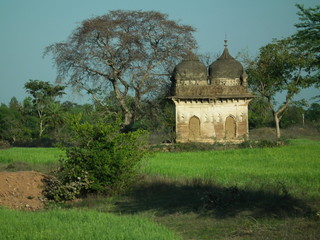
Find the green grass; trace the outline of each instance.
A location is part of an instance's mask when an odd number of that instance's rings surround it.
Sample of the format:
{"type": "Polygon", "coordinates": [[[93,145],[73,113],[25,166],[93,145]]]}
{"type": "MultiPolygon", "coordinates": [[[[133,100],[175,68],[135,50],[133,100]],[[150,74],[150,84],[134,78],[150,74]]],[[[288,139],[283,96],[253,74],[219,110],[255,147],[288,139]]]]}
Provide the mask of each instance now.
{"type": "Polygon", "coordinates": [[[143,169],[144,174],[162,176],[174,179],[203,179],[213,181],[218,184],[226,186],[235,186],[257,190],[272,185],[280,184],[285,186],[294,196],[315,198],[320,197],[320,193],[319,189],[320,183],[320,142],[318,141],[300,139],[298,140],[292,140],[290,145],[276,148],[265,148],[247,149],[216,151],[172,153],[157,153],[143,169]]]}
{"type": "Polygon", "coordinates": [[[103,213],[95,211],[79,210],[52,210],[41,212],[22,212],[4,209],[0,209],[0,225],[1,239],[6,240],[22,240],[26,239],[41,240],[47,239],[72,240],[76,239],[95,240],[125,240],[129,239],[146,240],[161,240],[174,240],[181,239],[172,232],[160,225],[152,222],[145,218],[137,216],[118,216],[108,213],[103,213]]]}
{"type": "Polygon", "coordinates": [[[7,163],[22,162],[30,164],[45,164],[56,163],[60,157],[63,153],[63,151],[57,148],[18,148],[14,147],[16,148],[11,148],[3,150],[0,151],[0,163],[7,163]]]}
{"type": "MultiPolygon", "coordinates": [[[[166,226],[166,229],[160,226],[159,235],[153,239],[176,239],[172,232],[186,239],[286,239],[297,240],[303,239],[314,240],[319,239],[320,231],[319,225],[320,217],[320,142],[304,139],[291,140],[290,145],[274,148],[248,149],[195,152],[165,153],[155,153],[142,169],[143,179],[126,195],[111,198],[92,196],[67,206],[68,210],[49,210],[41,212],[27,213],[0,209],[0,232],[7,236],[12,235],[12,239],[57,239],[85,239],[117,239],[115,235],[124,239],[152,239],[153,228],[158,229],[159,225],[155,224],[149,225],[150,221],[166,226]],[[217,202],[207,208],[208,200],[217,202]],[[233,193],[231,186],[238,186],[233,193]],[[17,226],[22,226],[21,232],[17,226]],[[288,190],[289,196],[285,195],[288,190]]],[[[57,162],[62,152],[58,149],[24,148],[14,148],[0,151],[0,164],[7,165],[23,162],[34,165],[53,164],[57,162]]]]}

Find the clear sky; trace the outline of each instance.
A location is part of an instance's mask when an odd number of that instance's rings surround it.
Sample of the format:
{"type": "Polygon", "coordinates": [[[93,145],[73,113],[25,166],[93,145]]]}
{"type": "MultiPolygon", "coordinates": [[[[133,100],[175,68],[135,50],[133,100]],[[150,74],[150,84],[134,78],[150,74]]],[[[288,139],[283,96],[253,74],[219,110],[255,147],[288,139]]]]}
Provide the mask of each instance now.
{"type": "MultiPolygon", "coordinates": [[[[254,55],[258,53],[259,48],[271,42],[273,38],[280,38],[289,36],[296,31],[294,24],[298,22],[296,3],[303,4],[308,8],[320,4],[320,0],[0,0],[0,28],[1,32],[0,43],[0,103],[7,104],[14,95],[21,102],[27,95],[23,86],[30,79],[47,81],[54,83],[56,75],[56,70],[53,66],[50,57],[43,58],[44,47],[54,43],[66,40],[71,33],[83,20],[108,13],[111,10],[155,10],[169,15],[169,19],[176,20],[183,24],[192,25],[196,30],[195,37],[199,46],[199,53],[209,52],[216,54],[222,52],[226,35],[228,40],[230,53],[234,56],[243,49],[247,49],[250,54],[254,55]]],[[[319,90],[309,90],[302,95],[308,99],[315,95],[320,95],[319,90]]],[[[75,98],[70,94],[66,100],[81,102],[79,97],[75,98]]]]}

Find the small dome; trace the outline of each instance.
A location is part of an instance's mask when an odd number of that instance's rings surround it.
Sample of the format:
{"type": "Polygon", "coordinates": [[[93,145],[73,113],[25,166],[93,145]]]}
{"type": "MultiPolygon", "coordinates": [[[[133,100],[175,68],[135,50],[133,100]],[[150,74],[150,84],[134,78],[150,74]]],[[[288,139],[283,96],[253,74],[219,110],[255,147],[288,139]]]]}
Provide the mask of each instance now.
{"type": "Polygon", "coordinates": [[[226,46],[221,56],[209,66],[209,76],[211,79],[214,78],[226,78],[233,79],[240,78],[244,72],[243,65],[242,67],[241,63],[236,60],[230,55],[227,47],[226,46]]]}
{"type": "Polygon", "coordinates": [[[206,78],[207,74],[207,70],[206,66],[202,63],[200,61],[198,57],[194,53],[190,52],[185,57],[175,68],[173,74],[174,78],[178,77],[182,79],[180,80],[187,80],[191,78],[206,78]]]}

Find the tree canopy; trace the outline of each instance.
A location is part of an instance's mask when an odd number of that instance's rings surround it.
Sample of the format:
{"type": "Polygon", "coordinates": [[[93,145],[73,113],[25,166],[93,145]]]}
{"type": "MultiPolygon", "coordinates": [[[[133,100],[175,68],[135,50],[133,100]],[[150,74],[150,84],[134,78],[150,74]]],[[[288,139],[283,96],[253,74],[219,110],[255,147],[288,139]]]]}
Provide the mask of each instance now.
{"type": "Polygon", "coordinates": [[[301,51],[304,55],[308,55],[312,60],[309,66],[309,71],[313,71],[313,76],[317,82],[317,86],[320,87],[320,5],[310,8],[306,8],[302,5],[296,5],[299,10],[298,14],[300,22],[295,25],[297,28],[297,32],[293,36],[293,38],[296,42],[301,51]]]}
{"type": "Polygon", "coordinates": [[[46,128],[46,125],[51,121],[57,122],[58,118],[55,111],[57,111],[57,106],[55,102],[56,97],[61,96],[66,93],[64,93],[65,86],[54,86],[48,82],[36,80],[29,80],[24,86],[27,92],[32,95],[32,100],[36,110],[39,122],[39,137],[41,137],[46,128]]]}
{"type": "Polygon", "coordinates": [[[280,137],[280,122],[283,115],[288,108],[289,104],[291,104],[294,96],[298,94],[302,88],[311,87],[314,83],[315,79],[311,76],[311,72],[309,67],[313,59],[307,56],[302,54],[296,46],[294,41],[290,38],[286,39],[280,40],[275,40],[271,43],[261,48],[259,55],[251,64],[248,69],[249,81],[250,86],[254,91],[267,100],[268,105],[273,114],[277,130],[277,137],[280,137]],[[285,101],[278,104],[275,99],[277,93],[285,93],[285,101]]]}
{"type": "Polygon", "coordinates": [[[106,98],[113,91],[125,118],[124,125],[130,125],[138,118],[142,101],[155,96],[163,86],[169,82],[169,76],[177,60],[196,46],[195,41],[192,35],[194,31],[192,27],[169,20],[167,15],[154,11],[128,11],[116,10],[105,15],[85,20],[71,35],[67,41],[54,44],[46,48],[46,53],[51,53],[58,70],[58,80],[62,81],[76,89],[90,94],[94,100],[104,107],[106,98]],[[129,104],[126,100],[128,96],[133,97],[129,104]]]}

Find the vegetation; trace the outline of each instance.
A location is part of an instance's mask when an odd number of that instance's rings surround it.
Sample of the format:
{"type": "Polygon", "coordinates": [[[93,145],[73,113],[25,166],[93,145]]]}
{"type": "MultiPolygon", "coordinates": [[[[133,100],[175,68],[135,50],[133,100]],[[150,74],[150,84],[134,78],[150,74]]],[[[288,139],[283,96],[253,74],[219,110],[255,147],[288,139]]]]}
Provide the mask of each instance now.
{"type": "Polygon", "coordinates": [[[75,117],[71,123],[71,127],[73,130],[70,141],[65,149],[66,153],[66,157],[61,159],[61,165],[55,174],[55,178],[48,179],[45,194],[48,198],[57,201],[66,200],[70,200],[85,194],[95,192],[106,194],[118,193],[130,187],[134,181],[141,162],[146,152],[146,142],[144,138],[145,132],[140,131],[125,133],[121,133],[121,121],[109,122],[104,119],[98,119],[93,123],[85,122],[81,122],[81,118],[75,117]]]}
{"type": "Polygon", "coordinates": [[[300,22],[295,25],[297,28],[297,33],[293,37],[300,49],[300,50],[304,55],[313,56],[313,57],[308,70],[312,72],[313,76],[317,82],[316,84],[319,88],[320,84],[320,68],[319,70],[320,62],[320,33],[319,29],[320,21],[320,5],[314,6],[316,7],[306,8],[302,5],[297,4],[298,9],[299,9],[298,13],[300,22]]]}
{"type": "MultiPolygon", "coordinates": [[[[107,114],[95,104],[88,104],[80,105],[69,102],[62,102],[56,101],[55,106],[61,110],[55,112],[61,116],[52,115],[52,121],[46,122],[46,128],[41,137],[39,137],[39,121],[36,110],[32,98],[28,97],[21,104],[14,97],[8,105],[2,104],[0,107],[0,122],[2,127],[0,129],[0,148],[7,148],[8,146],[43,147],[53,147],[56,142],[68,142],[72,131],[68,122],[75,115],[81,113],[84,121],[91,121],[107,114]]],[[[142,129],[150,132],[150,143],[155,144],[174,141],[174,129],[175,121],[174,106],[168,101],[156,99],[155,101],[151,101],[143,107],[146,113],[143,117],[136,121],[131,130],[137,130],[142,129]]],[[[282,119],[281,127],[286,128],[298,124],[302,125],[304,115],[304,123],[311,125],[319,129],[320,116],[318,103],[314,103],[307,109],[298,106],[294,107],[289,107],[282,119]]],[[[274,127],[271,113],[266,111],[265,107],[267,103],[259,99],[254,99],[249,106],[249,120],[250,128],[274,127]]],[[[49,112],[47,117],[51,116],[49,112]]]]}
{"type": "MultiPolygon", "coordinates": [[[[47,225],[46,219],[56,219],[55,214],[59,220],[69,219],[61,228],[75,229],[81,233],[87,234],[86,229],[95,229],[100,226],[100,222],[89,220],[104,218],[104,213],[108,218],[106,212],[121,216],[110,216],[121,219],[132,218],[132,214],[136,215],[134,219],[143,217],[166,226],[171,230],[185,239],[226,239],[230,238],[245,239],[265,239],[265,235],[272,239],[317,239],[320,233],[318,228],[320,207],[319,203],[320,195],[318,189],[319,183],[319,142],[305,139],[290,140],[290,145],[273,148],[263,148],[173,153],[157,152],[141,170],[142,178],[135,183],[131,191],[117,196],[110,197],[90,195],[80,201],[57,206],[74,210],[47,210],[43,212],[27,213],[8,211],[0,215],[6,217],[0,219],[12,219],[5,214],[12,215],[18,225],[30,227],[30,232],[39,231],[38,224],[33,224],[34,228],[25,223],[21,225],[21,220],[25,217],[16,214],[26,215],[29,220],[39,215],[39,222],[43,221],[42,226],[48,226],[50,233],[60,235],[53,230],[58,228],[47,225]],[[86,228],[73,227],[73,223],[67,216],[69,212],[74,218],[83,219],[82,214],[86,215],[86,228]],[[92,212],[95,209],[101,213],[92,212]]],[[[53,156],[60,154],[59,150],[47,152],[47,157],[36,153],[42,148],[33,149],[34,159],[29,158],[28,162],[43,162],[56,161],[53,156]]],[[[2,155],[1,161],[6,161],[6,153],[18,152],[19,148],[12,148],[0,151],[2,155]]]]}
{"type": "Polygon", "coordinates": [[[319,122],[320,116],[320,104],[316,103],[313,103],[308,110],[307,112],[306,110],[306,118],[310,121],[319,129],[320,127],[320,120],[319,122]]]}
{"type": "Polygon", "coordinates": [[[168,177],[174,179],[201,179],[214,182],[220,185],[227,186],[234,186],[257,190],[261,190],[269,185],[285,184],[289,191],[291,193],[298,197],[320,197],[318,189],[320,177],[317,167],[319,164],[320,145],[318,141],[306,140],[293,140],[289,146],[273,148],[240,149],[236,150],[214,151],[194,152],[172,153],[157,153],[150,161],[149,165],[145,166],[144,173],[152,175],[168,177]]]}
{"type": "MultiPolygon", "coordinates": [[[[165,100],[168,94],[170,85],[170,74],[177,61],[189,50],[194,48],[196,44],[192,36],[194,30],[191,26],[181,25],[168,19],[168,16],[157,12],[127,11],[111,11],[106,15],[85,20],[65,42],[53,44],[46,49],[46,53],[51,54],[58,68],[59,80],[64,79],[65,84],[92,96],[93,103],[81,105],[75,103],[58,101],[58,97],[63,95],[65,87],[38,80],[30,80],[25,85],[26,91],[31,95],[19,103],[14,96],[8,105],[0,104],[0,148],[5,148],[10,144],[14,146],[51,146],[60,141],[67,141],[71,131],[68,121],[73,115],[81,112],[87,121],[112,113],[123,119],[127,131],[141,129],[148,130],[151,134],[150,143],[174,142],[174,121],[175,117],[172,104],[165,100]]],[[[307,9],[298,4],[300,22],[296,24],[297,33],[285,39],[276,40],[262,47],[256,59],[247,62],[250,87],[258,97],[249,104],[249,120],[250,128],[277,127],[277,136],[280,137],[280,128],[286,128],[298,123],[318,125],[320,119],[316,105],[308,106],[306,101],[292,102],[293,97],[303,88],[319,84],[319,6],[307,9]],[[278,92],[286,95],[284,104],[275,103],[275,96],[278,92]]],[[[202,58],[208,62],[208,56],[202,58]]]]}
{"type": "Polygon", "coordinates": [[[249,84],[252,90],[257,93],[266,101],[268,107],[272,113],[276,127],[277,137],[281,138],[280,129],[280,122],[286,111],[293,102],[293,97],[299,93],[301,89],[312,86],[315,82],[314,78],[310,76],[309,66],[312,60],[312,57],[307,57],[301,54],[297,49],[292,39],[287,39],[283,40],[279,40],[260,48],[259,56],[251,64],[248,70],[249,80],[249,84]],[[277,106],[275,99],[277,93],[285,93],[285,102],[277,106]]]}
{"type": "MultiPolygon", "coordinates": [[[[298,30],[296,34],[287,38],[274,41],[260,48],[260,52],[256,58],[250,62],[247,70],[250,88],[261,98],[260,102],[266,103],[274,118],[274,125],[275,123],[277,137],[280,138],[280,123],[289,107],[293,107],[295,103],[292,98],[299,93],[301,89],[313,86],[319,86],[319,79],[320,73],[319,69],[320,63],[319,39],[320,33],[319,29],[320,17],[320,6],[306,9],[301,5],[297,5],[299,10],[298,14],[300,18],[300,22],[295,25],[298,30]],[[284,103],[276,103],[275,96],[279,93],[284,94],[285,98],[284,103]]],[[[255,117],[264,120],[252,113],[251,118],[255,117]]],[[[264,111],[260,111],[263,117],[265,116],[264,111]]],[[[260,110],[258,106],[254,106],[256,110],[260,110]]],[[[304,99],[298,103],[305,103],[304,99]]]]}
{"type": "Polygon", "coordinates": [[[62,124],[63,120],[61,116],[62,116],[60,104],[56,103],[56,98],[63,95],[65,87],[61,86],[52,86],[49,82],[45,82],[37,80],[30,80],[25,84],[25,88],[28,93],[32,95],[32,101],[36,111],[39,125],[39,137],[41,138],[43,134],[50,122],[52,123],[53,127],[62,124]]]}
{"type": "Polygon", "coordinates": [[[20,148],[14,147],[16,148],[9,148],[0,152],[0,163],[5,163],[7,164],[17,162],[24,162],[30,164],[36,165],[37,164],[56,163],[59,158],[64,155],[64,151],[61,150],[57,148],[20,148]]]}
{"type": "Polygon", "coordinates": [[[59,73],[58,79],[64,79],[67,85],[71,86],[88,94],[106,110],[110,110],[107,106],[107,98],[111,91],[114,95],[115,99],[124,117],[124,124],[128,126],[132,124],[142,116],[142,103],[152,99],[160,93],[164,86],[170,84],[169,77],[177,60],[182,58],[185,53],[196,46],[192,34],[195,29],[186,25],[181,25],[174,21],[168,19],[167,15],[154,11],[125,11],[119,10],[109,12],[108,14],[83,21],[67,41],[54,44],[48,47],[46,52],[51,52],[59,73]]]}
{"type": "Polygon", "coordinates": [[[79,239],[124,240],[131,239],[143,240],[144,239],[148,240],[152,239],[156,240],[160,239],[167,240],[181,239],[173,233],[160,225],[153,223],[145,218],[137,216],[117,216],[106,213],[100,213],[96,211],[58,210],[53,210],[41,212],[22,212],[4,209],[0,208],[0,225],[1,239],[8,240],[13,240],[18,239],[22,240],[27,239],[41,240],[46,239],[62,239],[66,240],[79,239]]]}
{"type": "MultiPolygon", "coordinates": [[[[0,168],[6,171],[37,170],[47,173],[52,170],[52,166],[60,166],[47,181],[46,195],[57,202],[63,202],[49,207],[65,208],[31,213],[16,212],[1,208],[0,230],[5,239],[164,239],[179,239],[173,232],[186,239],[312,239],[319,239],[320,204],[319,142],[305,139],[290,140],[289,145],[278,146],[279,142],[248,140],[236,149],[227,149],[227,145],[178,144],[166,149],[180,152],[155,152],[149,162],[142,162],[145,152],[144,129],[152,131],[157,140],[150,138],[149,142],[172,142],[174,138],[174,107],[165,100],[168,91],[170,67],[188,50],[194,48],[195,43],[191,34],[194,30],[189,26],[180,25],[167,19],[166,15],[155,12],[129,11],[113,11],[106,15],[85,20],[66,42],[54,44],[47,48],[47,53],[52,53],[61,79],[69,79],[66,84],[92,95],[93,104],[78,105],[70,102],[61,103],[57,98],[63,94],[66,87],[32,79],[24,85],[30,96],[21,103],[13,97],[8,105],[2,104],[0,110],[0,168]],[[66,148],[10,148],[10,146],[52,146],[59,141],[66,148]],[[151,222],[166,224],[170,231],[151,222]],[[64,202],[82,196],[78,202],[64,202]],[[75,117],[78,113],[82,113],[82,119],[75,117]],[[220,151],[211,151],[211,146],[220,151]],[[131,186],[131,191],[122,191],[131,186]]],[[[319,104],[314,103],[309,107],[302,101],[294,105],[293,98],[301,89],[319,83],[319,7],[307,9],[298,4],[301,23],[297,24],[298,32],[289,38],[274,41],[261,48],[259,55],[249,66],[248,70],[251,88],[260,96],[250,106],[250,127],[255,128],[275,126],[280,138],[280,127],[290,128],[296,124],[319,126],[320,117],[319,104]],[[285,102],[277,108],[274,95],[283,91],[286,96],[285,102]]]]}

